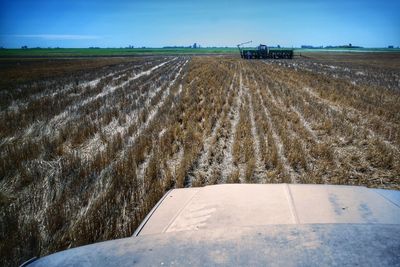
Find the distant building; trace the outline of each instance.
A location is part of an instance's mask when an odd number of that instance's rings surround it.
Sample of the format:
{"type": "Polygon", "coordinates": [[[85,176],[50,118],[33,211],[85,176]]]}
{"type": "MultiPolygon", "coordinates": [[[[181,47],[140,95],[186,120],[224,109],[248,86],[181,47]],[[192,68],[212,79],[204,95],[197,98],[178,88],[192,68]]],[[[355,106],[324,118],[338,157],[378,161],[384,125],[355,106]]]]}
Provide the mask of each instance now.
{"type": "Polygon", "coordinates": [[[389,45],[388,47],[389,49],[393,49],[395,47],[393,45],[389,45]]]}

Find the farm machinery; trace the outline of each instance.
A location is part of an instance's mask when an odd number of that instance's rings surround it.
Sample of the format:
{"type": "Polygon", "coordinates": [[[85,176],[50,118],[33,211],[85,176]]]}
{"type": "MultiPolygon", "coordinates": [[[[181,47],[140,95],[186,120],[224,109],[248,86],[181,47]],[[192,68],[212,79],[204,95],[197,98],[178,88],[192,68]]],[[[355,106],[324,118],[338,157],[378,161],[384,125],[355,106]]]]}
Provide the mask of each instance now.
{"type": "Polygon", "coordinates": [[[240,46],[253,42],[251,41],[243,43],[237,45],[238,48],[242,59],[292,59],[293,57],[293,51],[292,49],[270,48],[266,45],[261,44],[256,48],[251,48],[253,49],[246,48],[244,49],[240,46]]]}

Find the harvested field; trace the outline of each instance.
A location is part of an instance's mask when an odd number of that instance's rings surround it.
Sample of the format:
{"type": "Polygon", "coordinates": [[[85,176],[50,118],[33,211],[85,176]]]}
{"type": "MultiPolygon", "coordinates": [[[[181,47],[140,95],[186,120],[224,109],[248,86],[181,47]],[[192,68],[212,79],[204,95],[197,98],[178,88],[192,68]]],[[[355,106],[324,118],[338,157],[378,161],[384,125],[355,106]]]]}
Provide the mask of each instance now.
{"type": "MultiPolygon", "coordinates": [[[[374,65],[341,61],[330,59],[299,58],[291,61],[245,61],[235,57],[197,56],[167,56],[112,60],[112,62],[82,63],[84,67],[58,71],[56,76],[40,73],[30,76],[29,66],[23,66],[20,71],[26,74],[16,85],[12,80],[3,83],[0,92],[0,221],[1,225],[0,242],[2,265],[11,265],[20,263],[28,258],[98,241],[129,236],[164,193],[172,188],[224,183],[314,183],[343,184],[394,189],[400,189],[400,102],[399,65],[395,63],[380,67],[378,58],[374,65]]],[[[18,68],[3,66],[1,70],[19,77],[18,68]]]]}

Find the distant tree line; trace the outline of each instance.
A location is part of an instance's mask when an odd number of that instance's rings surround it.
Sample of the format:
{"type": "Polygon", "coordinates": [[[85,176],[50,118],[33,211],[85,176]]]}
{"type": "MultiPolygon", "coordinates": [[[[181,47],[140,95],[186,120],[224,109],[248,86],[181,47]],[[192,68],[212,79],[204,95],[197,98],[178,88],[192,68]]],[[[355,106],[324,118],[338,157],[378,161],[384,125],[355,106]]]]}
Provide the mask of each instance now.
{"type": "Polygon", "coordinates": [[[171,49],[172,47],[173,49],[180,48],[185,48],[194,49],[201,48],[201,45],[196,43],[192,44],[194,45],[184,46],[166,46],[162,47],[165,48],[171,49]]]}
{"type": "Polygon", "coordinates": [[[353,46],[350,42],[348,45],[344,45],[334,46],[330,45],[326,46],[325,47],[321,45],[321,46],[304,45],[301,45],[301,48],[306,49],[320,49],[325,48],[329,49],[334,48],[364,48],[360,46],[353,46]]]}

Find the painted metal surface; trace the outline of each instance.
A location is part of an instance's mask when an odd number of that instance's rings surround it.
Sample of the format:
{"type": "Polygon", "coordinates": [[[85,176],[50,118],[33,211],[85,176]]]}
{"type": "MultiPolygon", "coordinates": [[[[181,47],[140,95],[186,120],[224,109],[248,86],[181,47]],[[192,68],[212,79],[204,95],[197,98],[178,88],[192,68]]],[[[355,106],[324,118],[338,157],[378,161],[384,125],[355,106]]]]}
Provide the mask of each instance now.
{"type": "Polygon", "coordinates": [[[400,191],[379,190],[353,186],[271,184],[263,185],[242,185],[231,184],[172,190],[168,192],[147,217],[132,237],[93,244],[56,253],[32,262],[29,266],[186,266],[190,265],[199,266],[334,266],[400,266],[400,207],[397,202],[400,198],[400,191]]]}
{"type": "Polygon", "coordinates": [[[226,228],[220,228],[216,230],[203,230],[140,236],[105,242],[64,251],[34,262],[29,266],[160,266],[398,266],[400,262],[400,254],[399,225],[361,224],[307,224],[303,225],[275,225],[252,227],[226,228]]]}
{"type": "Polygon", "coordinates": [[[348,223],[367,223],[396,224],[400,223],[400,208],[387,198],[389,194],[393,196],[400,195],[398,191],[383,190],[380,194],[373,190],[364,187],[350,186],[322,185],[276,184],[259,185],[255,184],[230,184],[224,185],[207,186],[202,188],[180,189],[171,190],[140,231],[140,235],[184,231],[192,231],[202,229],[213,229],[229,226],[250,226],[284,224],[348,223]]]}

